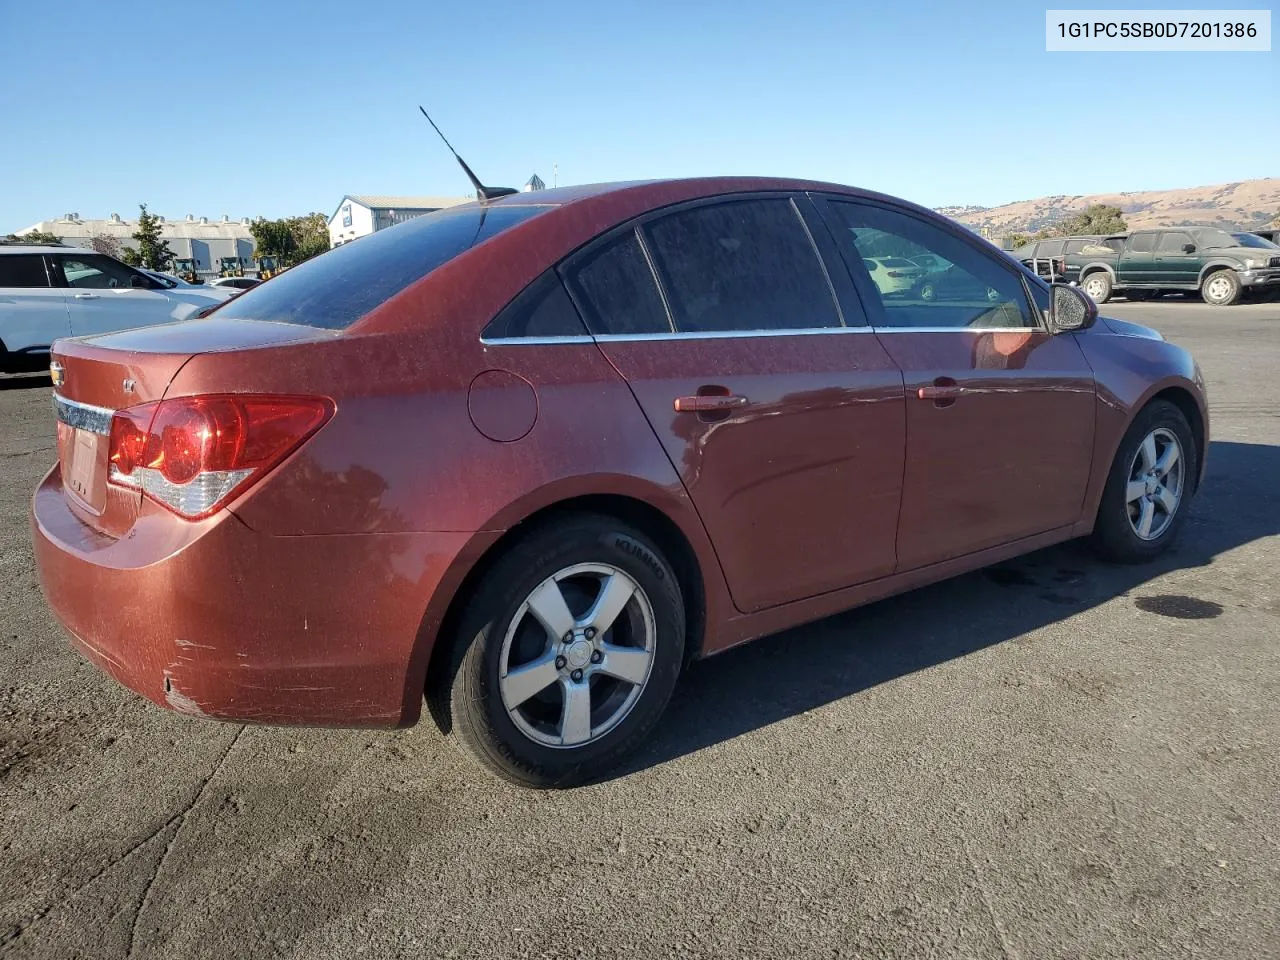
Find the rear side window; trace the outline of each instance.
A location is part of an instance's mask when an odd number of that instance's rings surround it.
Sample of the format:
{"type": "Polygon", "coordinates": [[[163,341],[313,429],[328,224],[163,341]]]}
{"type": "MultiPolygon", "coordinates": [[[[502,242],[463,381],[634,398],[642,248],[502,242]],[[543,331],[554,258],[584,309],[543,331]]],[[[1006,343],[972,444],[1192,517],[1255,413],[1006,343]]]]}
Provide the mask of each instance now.
{"type": "Polygon", "coordinates": [[[668,301],[677,332],[730,332],[841,327],[833,293],[823,267],[799,213],[789,198],[765,198],[728,201],[682,210],[654,220],[643,227],[668,301]]]}
{"type": "Polygon", "coordinates": [[[551,208],[546,206],[501,206],[446,209],[414,219],[348,243],[290,269],[236,297],[217,310],[220,318],[293,323],[330,329],[344,329],[416,281],[472,247],[551,208]]]}
{"type": "Polygon", "coordinates": [[[1054,257],[1062,255],[1064,247],[1064,241],[1061,240],[1043,241],[1037,249],[1036,256],[1041,258],[1054,257]]]}
{"type": "Polygon", "coordinates": [[[628,230],[591,251],[583,258],[572,263],[566,271],[566,277],[576,297],[584,308],[587,325],[593,334],[610,335],[632,335],[673,332],[654,277],[635,232],[628,230]]]}
{"type": "Polygon", "coordinates": [[[0,288],[18,288],[49,287],[50,285],[45,269],[43,257],[39,255],[0,255],[0,288]]]}
{"type": "Polygon", "coordinates": [[[1067,240],[1065,247],[1065,253],[1070,254],[1078,253],[1087,246],[1097,242],[1085,239],[1067,240]]]}
{"type": "Polygon", "coordinates": [[[535,280],[492,320],[482,335],[484,339],[535,338],[575,336],[585,336],[587,331],[555,270],[548,270],[535,280]]]}

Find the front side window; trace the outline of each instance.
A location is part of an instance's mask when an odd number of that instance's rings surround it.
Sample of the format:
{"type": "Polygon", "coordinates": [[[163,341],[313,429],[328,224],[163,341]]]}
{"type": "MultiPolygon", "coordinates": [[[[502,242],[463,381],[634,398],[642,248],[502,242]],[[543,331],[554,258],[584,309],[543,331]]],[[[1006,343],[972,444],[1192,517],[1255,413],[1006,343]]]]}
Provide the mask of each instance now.
{"type": "Polygon", "coordinates": [[[547,210],[549,206],[501,205],[490,207],[469,205],[437,211],[377,232],[314,257],[245,292],[219,308],[219,318],[293,323],[329,329],[345,329],[375,308],[442,265],[484,241],[547,210]]]}
{"type": "Polygon", "coordinates": [[[50,286],[46,272],[43,257],[37,254],[27,254],[23,255],[0,255],[0,288],[45,288],[50,286]]]}
{"type": "Polygon", "coordinates": [[[88,289],[129,288],[137,275],[122,265],[103,257],[75,257],[63,256],[60,261],[67,286],[88,289]]]}
{"type": "Polygon", "coordinates": [[[857,203],[833,201],[829,204],[837,219],[837,239],[850,245],[854,256],[846,259],[855,268],[865,257],[918,259],[923,256],[937,257],[949,264],[944,270],[911,277],[883,278],[873,273],[867,278],[881,300],[881,325],[893,328],[1022,328],[1039,326],[1028,304],[1021,275],[999,261],[937,225],[897,211],[857,203]]]}
{"type": "Polygon", "coordinates": [[[645,224],[643,230],[668,301],[675,330],[682,333],[773,331],[838,327],[842,325],[828,278],[801,216],[790,199],[781,197],[723,201],[677,211],[645,224]]]}
{"type": "Polygon", "coordinates": [[[1182,254],[1184,245],[1193,244],[1190,235],[1183,233],[1166,233],[1161,236],[1157,249],[1160,252],[1182,254]]]}

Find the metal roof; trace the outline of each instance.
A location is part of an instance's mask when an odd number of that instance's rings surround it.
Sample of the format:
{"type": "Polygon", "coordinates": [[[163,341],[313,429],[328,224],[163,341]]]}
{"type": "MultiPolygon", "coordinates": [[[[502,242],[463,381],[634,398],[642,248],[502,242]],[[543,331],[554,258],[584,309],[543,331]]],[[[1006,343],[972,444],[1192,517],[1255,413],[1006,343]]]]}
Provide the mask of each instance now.
{"type": "Polygon", "coordinates": [[[434,210],[469,202],[470,198],[464,197],[419,196],[363,195],[347,195],[348,198],[370,208],[406,210],[434,210]]]}

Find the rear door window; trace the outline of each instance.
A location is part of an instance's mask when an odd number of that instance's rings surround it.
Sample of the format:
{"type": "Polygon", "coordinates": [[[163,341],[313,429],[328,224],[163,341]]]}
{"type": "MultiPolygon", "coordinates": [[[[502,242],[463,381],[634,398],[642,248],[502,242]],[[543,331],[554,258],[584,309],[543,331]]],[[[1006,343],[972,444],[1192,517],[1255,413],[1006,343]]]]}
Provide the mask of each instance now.
{"type": "Polygon", "coordinates": [[[46,288],[51,285],[46,272],[43,256],[36,254],[17,254],[13,255],[0,255],[0,288],[46,288]]]}
{"type": "Polygon", "coordinates": [[[655,279],[635,230],[626,230],[570,263],[565,270],[566,278],[584,312],[584,317],[592,335],[640,335],[672,332],[672,328],[655,279]]]}
{"type": "Polygon", "coordinates": [[[684,333],[770,331],[840,327],[842,323],[829,280],[800,213],[788,197],[733,200],[687,208],[646,223],[642,228],[667,298],[676,332],[684,333]]]}
{"type": "Polygon", "coordinates": [[[480,243],[547,210],[549,206],[499,205],[490,207],[472,206],[446,209],[422,216],[347,243],[279,274],[268,283],[254,286],[219,308],[219,318],[293,323],[330,329],[343,329],[432,271],[480,243]]]}
{"type": "Polygon", "coordinates": [[[1150,252],[1154,250],[1156,238],[1156,234],[1141,234],[1133,236],[1130,240],[1129,249],[1133,252],[1150,252]]]}

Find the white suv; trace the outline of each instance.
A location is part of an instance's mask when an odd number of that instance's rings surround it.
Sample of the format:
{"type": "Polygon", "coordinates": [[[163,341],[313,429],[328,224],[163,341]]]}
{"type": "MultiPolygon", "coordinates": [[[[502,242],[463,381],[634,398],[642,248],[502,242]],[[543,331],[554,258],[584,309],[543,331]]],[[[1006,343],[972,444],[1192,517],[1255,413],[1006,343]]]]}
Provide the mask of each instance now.
{"type": "Polygon", "coordinates": [[[34,368],[47,361],[49,347],[57,338],[98,334],[129,328],[183,320],[202,309],[226,300],[239,291],[194,287],[167,287],[161,282],[108,256],[74,247],[21,245],[0,245],[0,371],[34,368]]]}

